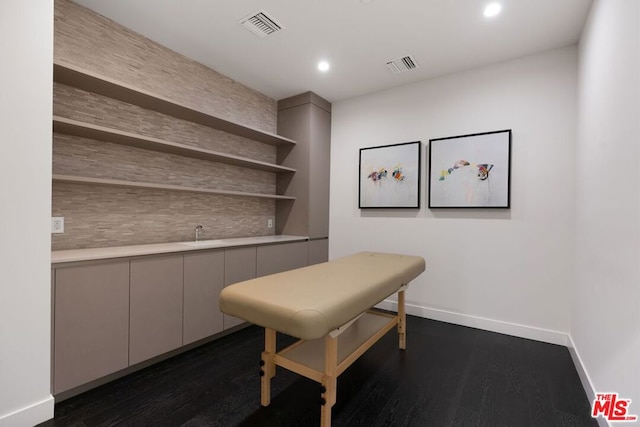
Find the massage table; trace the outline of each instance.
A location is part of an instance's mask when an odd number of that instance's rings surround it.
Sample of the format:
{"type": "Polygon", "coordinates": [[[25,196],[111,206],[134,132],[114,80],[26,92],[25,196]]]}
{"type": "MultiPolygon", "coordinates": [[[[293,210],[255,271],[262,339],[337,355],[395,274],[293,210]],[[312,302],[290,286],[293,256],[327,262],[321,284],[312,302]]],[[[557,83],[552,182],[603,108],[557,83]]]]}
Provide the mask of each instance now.
{"type": "Polygon", "coordinates": [[[371,252],[363,252],[327,262],[245,281],[226,287],[221,293],[219,302],[221,311],[265,328],[265,348],[261,355],[261,406],[270,405],[270,381],[275,375],[275,367],[279,366],[321,383],[321,427],[328,427],[331,423],[331,409],[336,401],[337,378],[359,357],[390,330],[397,326],[400,350],[406,348],[405,290],[409,282],[425,271],[425,261],[422,257],[371,252]],[[394,314],[372,309],[375,304],[398,292],[398,313],[394,314]],[[276,331],[298,338],[297,342],[280,351],[276,351],[276,331]]]}

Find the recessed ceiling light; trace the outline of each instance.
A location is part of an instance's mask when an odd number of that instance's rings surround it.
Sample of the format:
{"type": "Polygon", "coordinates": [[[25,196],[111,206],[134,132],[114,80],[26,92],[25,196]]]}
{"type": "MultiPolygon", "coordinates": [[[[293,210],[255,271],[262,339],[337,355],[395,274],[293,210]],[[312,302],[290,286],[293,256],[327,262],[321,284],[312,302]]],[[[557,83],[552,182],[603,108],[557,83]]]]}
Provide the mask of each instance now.
{"type": "Polygon", "coordinates": [[[495,2],[487,5],[484,10],[484,16],[489,18],[497,15],[501,12],[502,8],[501,4],[495,2]]]}
{"type": "Polygon", "coordinates": [[[325,72],[329,70],[330,68],[330,64],[326,61],[323,60],[318,63],[318,69],[323,72],[325,72]]]}

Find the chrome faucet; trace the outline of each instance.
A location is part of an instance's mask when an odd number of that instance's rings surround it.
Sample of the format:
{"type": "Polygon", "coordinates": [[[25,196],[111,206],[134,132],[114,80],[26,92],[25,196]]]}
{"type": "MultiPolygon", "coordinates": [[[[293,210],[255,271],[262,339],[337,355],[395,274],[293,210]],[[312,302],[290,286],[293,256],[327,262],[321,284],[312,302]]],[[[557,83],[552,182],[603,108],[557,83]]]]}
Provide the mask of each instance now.
{"type": "Polygon", "coordinates": [[[201,225],[197,225],[195,228],[195,241],[199,241],[200,235],[200,234],[204,232],[204,227],[201,225]]]}

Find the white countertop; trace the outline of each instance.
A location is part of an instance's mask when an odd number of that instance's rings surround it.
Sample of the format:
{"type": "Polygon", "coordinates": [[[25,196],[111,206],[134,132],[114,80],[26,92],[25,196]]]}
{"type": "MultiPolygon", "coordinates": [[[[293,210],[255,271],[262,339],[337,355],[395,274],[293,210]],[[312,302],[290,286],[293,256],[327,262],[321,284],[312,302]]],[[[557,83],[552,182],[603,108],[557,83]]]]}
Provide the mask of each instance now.
{"type": "Polygon", "coordinates": [[[228,248],[240,246],[248,246],[309,240],[307,236],[274,235],[276,236],[268,236],[233,238],[213,240],[165,243],[127,246],[98,248],[65,250],[52,251],[51,262],[53,264],[115,258],[160,254],[165,253],[184,252],[207,249],[215,249],[228,248]]]}

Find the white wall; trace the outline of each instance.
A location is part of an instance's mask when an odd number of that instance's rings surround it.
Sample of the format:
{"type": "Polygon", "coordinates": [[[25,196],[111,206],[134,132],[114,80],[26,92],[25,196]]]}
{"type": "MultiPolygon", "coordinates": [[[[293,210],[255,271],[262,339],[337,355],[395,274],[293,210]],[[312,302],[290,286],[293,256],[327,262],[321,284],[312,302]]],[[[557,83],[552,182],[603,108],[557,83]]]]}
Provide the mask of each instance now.
{"type": "Polygon", "coordinates": [[[574,165],[577,83],[577,48],[570,47],[509,62],[334,103],[332,115],[330,243],[330,258],[362,250],[388,251],[421,255],[427,260],[427,271],[416,280],[407,293],[408,312],[433,318],[564,344],[569,327],[569,288],[573,278],[573,262],[575,169],[574,165]],[[513,129],[511,210],[426,210],[425,162],[428,139],[504,129],[513,129]],[[358,148],[416,140],[424,141],[421,210],[362,211],[358,209],[358,148]]]}
{"type": "Polygon", "coordinates": [[[640,44],[640,1],[595,1],[580,44],[577,162],[577,183],[576,281],[571,293],[572,307],[571,336],[596,392],[618,391],[624,398],[632,398],[631,412],[640,416],[640,44]]]}
{"type": "Polygon", "coordinates": [[[0,68],[0,141],[2,153],[0,157],[0,378],[0,426],[29,426],[53,417],[53,400],[50,394],[50,331],[51,325],[50,262],[51,158],[52,76],[53,46],[53,0],[2,0],[0,4],[0,51],[2,64],[0,68]]]}

